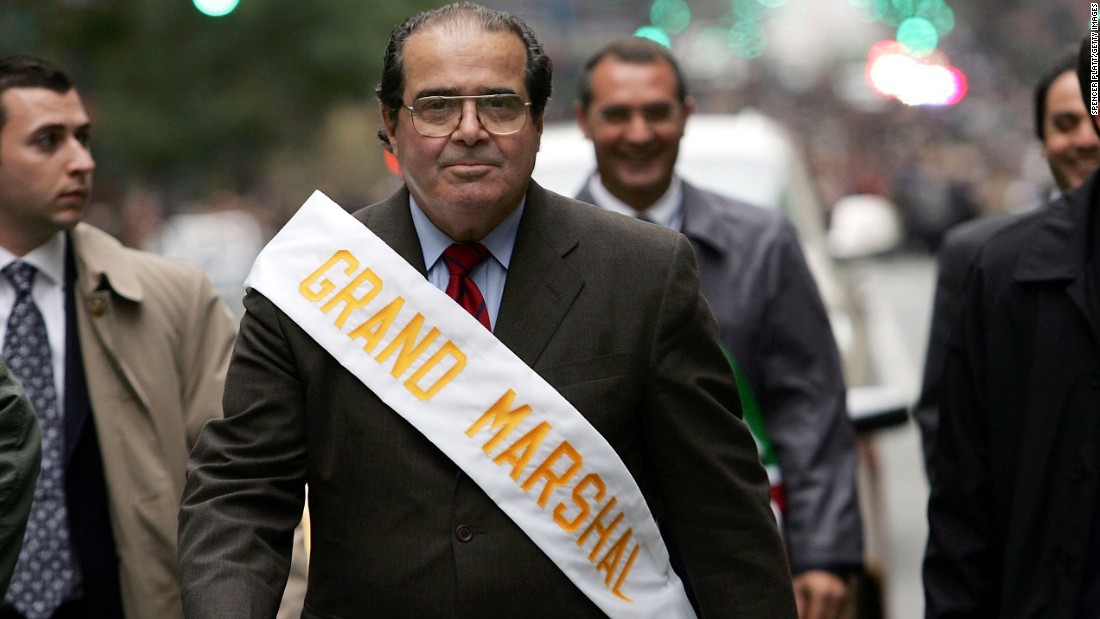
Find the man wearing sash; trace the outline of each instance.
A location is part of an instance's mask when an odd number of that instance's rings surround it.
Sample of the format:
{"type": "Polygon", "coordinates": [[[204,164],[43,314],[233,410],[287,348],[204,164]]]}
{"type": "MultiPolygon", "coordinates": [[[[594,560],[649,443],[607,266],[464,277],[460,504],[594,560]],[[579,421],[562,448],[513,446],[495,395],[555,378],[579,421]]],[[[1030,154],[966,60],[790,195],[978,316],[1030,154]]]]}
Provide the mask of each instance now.
{"type": "Polygon", "coordinates": [[[207,425],[194,452],[180,515],[180,561],[185,614],[192,618],[273,617],[287,571],[293,526],[308,493],[312,527],[310,578],[303,617],[531,617],[794,617],[795,611],[785,554],[768,503],[768,482],[740,413],[734,378],[718,344],[715,321],[700,294],[692,249],[685,238],[545,191],[530,181],[551,84],[551,64],[529,28],[512,15],[459,3],[413,16],[396,28],[388,45],[379,96],[384,127],[381,136],[400,164],[405,184],[393,197],[348,215],[321,196],[313,196],[256,261],[226,388],[225,418],[207,425]]]}

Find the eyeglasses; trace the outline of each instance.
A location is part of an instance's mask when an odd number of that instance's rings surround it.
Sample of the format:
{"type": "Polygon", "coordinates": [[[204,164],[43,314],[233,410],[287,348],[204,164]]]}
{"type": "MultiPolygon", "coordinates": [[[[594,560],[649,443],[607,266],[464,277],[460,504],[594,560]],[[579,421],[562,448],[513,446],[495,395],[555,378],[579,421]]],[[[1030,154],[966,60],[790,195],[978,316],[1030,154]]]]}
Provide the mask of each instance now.
{"type": "Polygon", "coordinates": [[[429,96],[416,99],[411,106],[403,106],[410,111],[413,128],[424,137],[444,137],[450,135],[460,124],[465,100],[474,100],[477,118],[485,130],[494,135],[506,135],[516,133],[523,129],[527,121],[527,109],[532,103],[523,101],[519,94],[491,94],[489,95],[429,96]]]}

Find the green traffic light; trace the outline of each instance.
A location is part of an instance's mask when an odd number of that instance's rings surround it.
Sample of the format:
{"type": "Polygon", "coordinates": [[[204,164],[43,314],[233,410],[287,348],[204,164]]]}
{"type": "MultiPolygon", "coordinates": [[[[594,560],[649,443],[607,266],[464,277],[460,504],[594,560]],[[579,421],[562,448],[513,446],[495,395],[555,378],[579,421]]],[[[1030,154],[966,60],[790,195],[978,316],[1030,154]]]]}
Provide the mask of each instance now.
{"type": "Polygon", "coordinates": [[[650,14],[652,24],[670,34],[677,34],[686,29],[692,20],[691,9],[684,0],[655,0],[651,7],[650,14]]]}
{"type": "Polygon", "coordinates": [[[205,15],[212,17],[221,17],[227,15],[237,8],[240,0],[192,0],[196,9],[205,15]]]}
{"type": "Polygon", "coordinates": [[[666,47],[671,49],[671,41],[669,35],[661,29],[655,26],[645,26],[637,29],[633,35],[635,37],[649,39],[666,47]]]}
{"type": "Polygon", "coordinates": [[[939,40],[939,36],[935,25],[923,17],[910,17],[901,22],[896,32],[896,40],[907,47],[914,56],[919,57],[927,55],[937,47],[939,40]]]}

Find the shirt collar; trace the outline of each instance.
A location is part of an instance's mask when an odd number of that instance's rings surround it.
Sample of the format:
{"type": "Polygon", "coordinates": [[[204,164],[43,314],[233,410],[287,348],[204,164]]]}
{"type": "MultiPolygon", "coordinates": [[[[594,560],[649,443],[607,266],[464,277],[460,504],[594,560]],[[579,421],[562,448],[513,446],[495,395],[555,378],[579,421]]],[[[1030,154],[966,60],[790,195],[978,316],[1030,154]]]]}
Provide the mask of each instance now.
{"type": "Polygon", "coordinates": [[[613,195],[603,184],[598,173],[591,177],[589,184],[589,189],[598,206],[607,210],[633,217],[643,216],[653,222],[677,230],[682,220],[683,182],[678,176],[674,175],[668,189],[659,199],[643,211],[638,211],[613,195]]]}
{"type": "MultiPolygon", "coordinates": [[[[410,194],[409,199],[411,213],[415,229],[419,238],[426,267],[429,271],[440,258],[445,250],[456,241],[435,226],[410,194]]],[[[496,261],[508,270],[520,220],[525,207],[526,198],[524,197],[519,206],[495,228],[479,242],[489,250],[496,261]]]]}
{"type": "Polygon", "coordinates": [[[64,277],[65,261],[65,235],[58,231],[45,242],[22,257],[18,257],[5,248],[0,247],[0,270],[15,261],[25,262],[35,267],[39,274],[49,279],[51,284],[61,285],[64,277]]]}

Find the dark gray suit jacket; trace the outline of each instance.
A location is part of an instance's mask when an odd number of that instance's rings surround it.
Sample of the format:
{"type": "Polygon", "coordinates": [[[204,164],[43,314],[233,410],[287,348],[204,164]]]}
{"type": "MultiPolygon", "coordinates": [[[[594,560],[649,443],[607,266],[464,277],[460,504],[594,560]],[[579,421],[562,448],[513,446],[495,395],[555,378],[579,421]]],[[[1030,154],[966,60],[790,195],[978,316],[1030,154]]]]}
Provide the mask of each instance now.
{"type": "MultiPolygon", "coordinates": [[[[785,530],[795,572],[825,568],[844,573],[862,564],[862,527],[856,485],[856,455],[854,430],[847,415],[845,386],[838,351],[819,292],[803,256],[795,230],[781,213],[752,206],[683,182],[683,232],[693,245],[700,274],[700,289],[717,318],[721,342],[734,357],[751,384],[776,450],[786,492],[785,530]]],[[[594,202],[586,186],[577,199],[594,202]]]]}
{"type": "MultiPolygon", "coordinates": [[[[413,617],[598,617],[602,614],[470,479],[420,434],[353,377],[265,298],[253,291],[246,296],[246,308],[227,382],[224,419],[208,424],[195,451],[181,511],[180,549],[185,611],[190,618],[273,617],[290,552],[290,540],[308,482],[312,532],[310,583],[303,618],[413,617]]],[[[691,247],[681,235],[623,218],[548,192],[531,183],[494,334],[561,393],[608,439],[636,478],[671,545],[677,548],[703,617],[794,617],[794,608],[784,552],[767,504],[767,483],[749,433],[740,419],[736,388],[718,344],[714,320],[700,294],[691,247]]],[[[420,272],[426,271],[409,210],[406,190],[354,214],[420,272]]]]}

